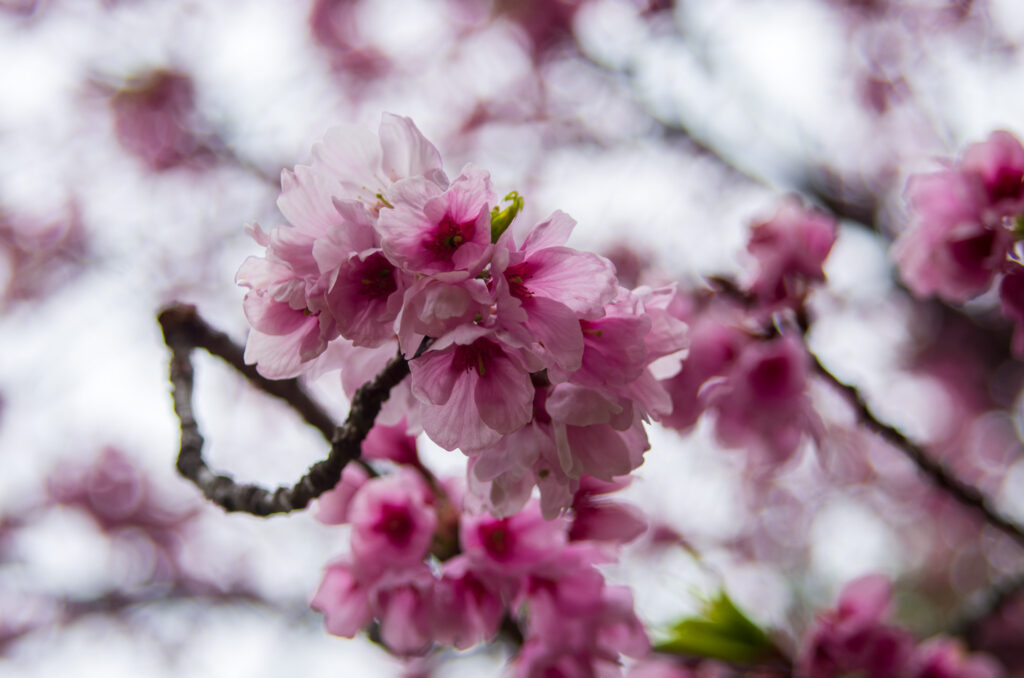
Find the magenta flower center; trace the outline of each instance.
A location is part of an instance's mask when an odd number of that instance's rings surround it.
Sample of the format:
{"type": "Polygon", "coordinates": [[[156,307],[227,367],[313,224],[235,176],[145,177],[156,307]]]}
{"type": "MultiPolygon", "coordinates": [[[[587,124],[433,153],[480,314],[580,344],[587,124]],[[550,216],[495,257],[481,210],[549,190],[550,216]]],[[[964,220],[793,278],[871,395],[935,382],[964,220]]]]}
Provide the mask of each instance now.
{"type": "Polygon", "coordinates": [[[456,346],[451,367],[457,372],[461,372],[475,369],[481,377],[485,377],[491,361],[502,355],[501,349],[492,342],[486,339],[479,339],[469,346],[456,346]]]}
{"type": "Polygon", "coordinates": [[[446,214],[437,226],[426,243],[427,248],[436,260],[450,262],[455,252],[464,242],[472,240],[476,229],[475,219],[459,224],[450,214],[446,214]]]}
{"type": "Polygon", "coordinates": [[[382,507],[381,516],[376,525],[377,530],[386,535],[391,542],[396,545],[402,545],[408,541],[413,529],[413,523],[407,507],[387,504],[382,507]]]}
{"type": "Polygon", "coordinates": [[[481,540],[484,547],[488,554],[498,560],[504,559],[510,555],[515,542],[514,535],[508,530],[504,520],[498,522],[480,527],[481,540]]]}
{"type": "Polygon", "coordinates": [[[986,187],[990,200],[996,202],[1006,199],[1015,199],[1019,198],[1024,187],[1024,175],[1018,170],[1007,168],[1002,168],[990,183],[989,181],[986,187]]]}
{"type": "Polygon", "coordinates": [[[992,254],[995,238],[995,233],[991,231],[985,231],[975,236],[956,241],[950,243],[949,250],[954,262],[964,268],[972,271],[985,266],[985,262],[992,254]]]}
{"type": "Polygon", "coordinates": [[[372,299],[385,299],[398,289],[394,276],[392,264],[388,261],[384,255],[378,252],[370,256],[363,264],[360,277],[360,292],[364,297],[372,299]]]}
{"type": "Polygon", "coordinates": [[[760,397],[766,399],[779,399],[792,396],[798,389],[793,379],[793,368],[789,359],[785,356],[774,356],[761,361],[751,370],[749,377],[752,390],[760,397]]]}
{"type": "Polygon", "coordinates": [[[511,295],[520,299],[527,299],[534,296],[532,291],[526,286],[526,282],[532,277],[532,267],[526,262],[522,262],[508,267],[504,274],[509,286],[511,295]]]}

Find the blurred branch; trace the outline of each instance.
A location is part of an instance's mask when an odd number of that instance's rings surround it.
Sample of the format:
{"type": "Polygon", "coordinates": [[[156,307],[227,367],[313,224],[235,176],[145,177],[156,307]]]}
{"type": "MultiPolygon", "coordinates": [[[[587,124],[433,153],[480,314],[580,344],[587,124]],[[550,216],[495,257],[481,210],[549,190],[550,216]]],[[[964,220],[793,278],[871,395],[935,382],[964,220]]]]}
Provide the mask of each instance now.
{"type": "MultiPolygon", "coordinates": [[[[277,606],[254,592],[246,590],[208,591],[193,590],[189,587],[179,584],[166,591],[145,591],[138,593],[130,593],[118,590],[112,591],[90,598],[60,598],[61,624],[68,624],[88,615],[117,615],[145,605],[178,601],[205,603],[210,605],[239,604],[271,610],[279,610],[277,606]]],[[[303,610],[302,605],[297,605],[296,610],[303,610]]]]}
{"type": "Polygon", "coordinates": [[[923,473],[937,486],[962,504],[982,514],[988,523],[1008,536],[1019,545],[1024,547],[1024,529],[991,506],[989,499],[976,488],[958,479],[939,462],[931,457],[922,447],[910,440],[896,428],[879,420],[869,407],[858,389],[841,381],[828,370],[813,353],[807,351],[816,371],[831,384],[844,393],[857,410],[858,417],[862,424],[880,436],[903,453],[923,473]]]}
{"type": "Polygon", "coordinates": [[[181,424],[181,441],[177,464],[179,473],[194,483],[209,500],[228,511],[240,511],[262,516],[303,509],[313,499],[336,486],[346,464],[359,458],[362,444],[389,393],[409,372],[408,363],[400,354],[390,361],[375,379],[359,388],[353,396],[349,414],[342,426],[334,430],[329,417],[308,397],[295,380],[273,381],[264,378],[243,361],[243,349],[201,320],[193,306],[176,305],[163,310],[158,316],[166,343],[171,351],[170,374],[175,412],[181,424]],[[271,491],[253,484],[238,483],[231,476],[214,474],[202,457],[203,441],[192,408],[194,377],[191,353],[197,346],[224,360],[260,389],[289,403],[309,422],[332,440],[328,458],[313,465],[306,474],[291,487],[281,486],[271,491]]]}
{"type": "Polygon", "coordinates": [[[979,603],[969,608],[952,627],[952,633],[963,638],[971,649],[980,649],[984,625],[996,618],[1020,595],[1024,592],[1024,573],[998,583],[986,591],[979,603]]]}

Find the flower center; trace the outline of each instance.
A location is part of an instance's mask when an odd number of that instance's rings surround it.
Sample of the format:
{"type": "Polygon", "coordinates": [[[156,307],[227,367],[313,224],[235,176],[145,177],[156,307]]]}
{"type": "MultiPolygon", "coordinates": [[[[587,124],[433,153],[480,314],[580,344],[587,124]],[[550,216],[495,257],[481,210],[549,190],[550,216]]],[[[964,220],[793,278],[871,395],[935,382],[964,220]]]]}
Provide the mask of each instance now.
{"type": "Polygon", "coordinates": [[[475,220],[462,223],[457,222],[451,215],[446,214],[436,228],[430,239],[427,243],[427,247],[436,260],[446,261],[450,262],[457,249],[465,242],[472,239],[476,229],[475,220]]]}
{"type": "Polygon", "coordinates": [[[532,271],[526,262],[522,262],[513,266],[509,266],[505,271],[504,275],[508,283],[511,295],[520,299],[527,299],[534,296],[532,291],[527,287],[526,283],[531,277],[532,271]]]}
{"type": "Polygon", "coordinates": [[[460,372],[475,369],[481,377],[486,376],[487,368],[492,360],[502,354],[501,349],[492,342],[486,339],[480,339],[467,346],[457,346],[453,358],[453,369],[460,372]]]}
{"type": "Polygon", "coordinates": [[[502,559],[508,556],[514,544],[514,535],[509,532],[504,520],[492,524],[480,526],[483,545],[489,555],[498,559],[502,559]]]}
{"type": "Polygon", "coordinates": [[[407,508],[403,506],[385,505],[382,510],[382,515],[377,524],[378,529],[385,534],[392,543],[398,545],[406,543],[413,529],[412,521],[407,508]]]}
{"type": "Polygon", "coordinates": [[[363,296],[372,299],[379,299],[386,298],[398,289],[394,278],[392,265],[380,252],[372,254],[364,263],[360,275],[360,291],[363,296]]]}

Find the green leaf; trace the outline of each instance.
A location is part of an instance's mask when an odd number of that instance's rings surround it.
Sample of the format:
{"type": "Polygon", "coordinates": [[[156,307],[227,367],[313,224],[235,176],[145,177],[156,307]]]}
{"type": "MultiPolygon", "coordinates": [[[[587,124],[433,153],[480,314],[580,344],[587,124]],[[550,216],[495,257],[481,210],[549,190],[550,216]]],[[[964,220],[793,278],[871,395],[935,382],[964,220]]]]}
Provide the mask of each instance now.
{"type": "Polygon", "coordinates": [[[707,601],[703,607],[701,616],[681,620],[670,629],[667,639],[655,646],[657,652],[705,657],[740,663],[754,663],[778,654],[778,650],[764,632],[738,609],[725,592],[720,592],[717,596],[707,601]]]}

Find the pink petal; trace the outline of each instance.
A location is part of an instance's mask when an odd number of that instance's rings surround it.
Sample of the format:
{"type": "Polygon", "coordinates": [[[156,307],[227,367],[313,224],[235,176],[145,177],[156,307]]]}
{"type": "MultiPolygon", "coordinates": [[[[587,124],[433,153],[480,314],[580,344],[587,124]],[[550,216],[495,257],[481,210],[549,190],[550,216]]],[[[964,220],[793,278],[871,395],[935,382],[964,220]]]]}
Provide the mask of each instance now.
{"type": "Polygon", "coordinates": [[[358,583],[347,565],[340,562],[329,566],[320,585],[311,602],[311,607],[325,615],[325,624],[329,633],[339,636],[352,638],[366,625],[372,620],[372,616],[366,589],[358,583]]]}
{"type": "Polygon", "coordinates": [[[410,118],[384,112],[379,130],[380,144],[382,152],[381,165],[384,172],[393,182],[405,177],[421,175],[428,177],[435,181],[444,179],[442,160],[438,151],[422,134],[410,118]]]}

